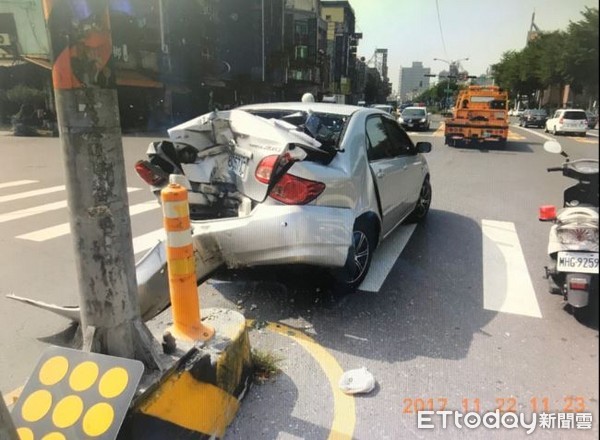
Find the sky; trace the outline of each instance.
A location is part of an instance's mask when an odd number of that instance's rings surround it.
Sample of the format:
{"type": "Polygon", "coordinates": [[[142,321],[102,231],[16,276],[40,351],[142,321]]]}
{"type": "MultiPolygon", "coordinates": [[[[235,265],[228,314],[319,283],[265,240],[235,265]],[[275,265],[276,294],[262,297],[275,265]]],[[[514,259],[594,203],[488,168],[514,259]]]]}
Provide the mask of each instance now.
{"type": "Polygon", "coordinates": [[[363,38],[358,45],[358,56],[370,60],[376,48],[388,48],[389,75],[394,90],[398,90],[399,67],[410,67],[413,61],[420,61],[435,74],[449,67],[446,63],[433,60],[438,58],[450,61],[469,58],[460,65],[472,75],[483,74],[490,65],[498,62],[505,51],[520,50],[525,46],[527,33],[530,27],[532,15],[535,11],[535,24],[543,31],[566,30],[570,21],[578,21],[582,19],[580,12],[586,7],[598,7],[598,0],[468,0],[349,0],[355,12],[357,32],[363,32],[363,38]],[[439,8],[439,21],[437,4],[439,8]]]}

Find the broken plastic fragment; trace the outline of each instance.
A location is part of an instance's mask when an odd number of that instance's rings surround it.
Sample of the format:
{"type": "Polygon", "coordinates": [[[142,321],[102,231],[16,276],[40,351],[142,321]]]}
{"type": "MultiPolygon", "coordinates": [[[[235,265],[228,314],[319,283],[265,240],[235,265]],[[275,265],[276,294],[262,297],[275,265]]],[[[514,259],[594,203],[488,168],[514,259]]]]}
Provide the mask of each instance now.
{"type": "Polygon", "coordinates": [[[364,367],[358,369],[350,370],[344,373],[340,379],[338,384],[340,389],[347,394],[370,393],[375,387],[375,380],[373,375],[364,367]]]}

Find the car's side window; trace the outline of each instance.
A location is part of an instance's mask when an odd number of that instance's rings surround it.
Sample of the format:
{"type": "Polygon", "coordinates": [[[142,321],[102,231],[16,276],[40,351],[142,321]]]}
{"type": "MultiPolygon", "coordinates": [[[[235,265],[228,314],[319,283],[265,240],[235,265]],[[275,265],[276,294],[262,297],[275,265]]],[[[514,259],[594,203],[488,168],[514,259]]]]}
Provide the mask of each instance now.
{"type": "Polygon", "coordinates": [[[559,118],[560,116],[560,112],[558,111],[556,111],[553,117],[554,118],[559,118]]]}
{"type": "Polygon", "coordinates": [[[394,157],[397,155],[397,149],[387,134],[381,117],[376,115],[368,118],[366,122],[366,133],[368,144],[367,156],[369,161],[374,161],[394,157]]]}
{"type": "Polygon", "coordinates": [[[408,155],[416,153],[416,151],[412,142],[406,133],[402,129],[397,122],[392,120],[388,118],[383,118],[384,126],[392,143],[395,144],[396,156],[404,155],[408,155]]]}

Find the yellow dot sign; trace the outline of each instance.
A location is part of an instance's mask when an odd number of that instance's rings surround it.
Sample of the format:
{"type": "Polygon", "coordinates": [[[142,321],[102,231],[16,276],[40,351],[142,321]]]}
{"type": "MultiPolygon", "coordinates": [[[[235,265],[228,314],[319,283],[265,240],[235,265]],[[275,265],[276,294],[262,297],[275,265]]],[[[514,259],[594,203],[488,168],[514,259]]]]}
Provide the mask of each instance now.
{"type": "Polygon", "coordinates": [[[76,395],[70,395],[58,402],[53,411],[52,420],[55,426],[59,428],[66,428],[71,426],[77,422],[83,412],[84,406],[82,399],[76,395]]]}
{"type": "Polygon", "coordinates": [[[113,398],[121,394],[127,386],[128,380],[128,373],[124,368],[116,367],[106,372],[101,379],[99,385],[99,392],[102,397],[109,398],[113,398]]]}
{"type": "Polygon", "coordinates": [[[34,436],[32,430],[28,428],[24,427],[22,427],[17,429],[17,433],[19,437],[20,440],[34,440],[34,436]]]}
{"type": "Polygon", "coordinates": [[[43,418],[48,412],[52,404],[52,394],[46,390],[38,390],[28,396],[23,404],[21,412],[23,419],[29,422],[35,422],[43,418]]]}
{"type": "Polygon", "coordinates": [[[20,440],[69,440],[86,438],[96,440],[111,440],[116,438],[143,371],[143,364],[138,361],[56,347],[51,347],[44,352],[12,411],[12,415],[20,440]]]}
{"type": "Polygon", "coordinates": [[[83,421],[83,430],[85,434],[94,437],[100,436],[108,430],[114,418],[114,410],[108,403],[99,403],[90,408],[85,415],[83,421]]]}
{"type": "Polygon", "coordinates": [[[65,357],[61,356],[56,356],[48,360],[47,360],[41,368],[39,374],[39,378],[40,382],[44,385],[51,386],[59,382],[63,379],[67,372],[69,366],[68,361],[65,357]]]}
{"type": "Polygon", "coordinates": [[[69,385],[73,391],[82,391],[86,390],[92,386],[95,382],[98,376],[99,372],[98,365],[90,361],[86,361],[76,366],[72,372],[69,379],[69,385]]]}

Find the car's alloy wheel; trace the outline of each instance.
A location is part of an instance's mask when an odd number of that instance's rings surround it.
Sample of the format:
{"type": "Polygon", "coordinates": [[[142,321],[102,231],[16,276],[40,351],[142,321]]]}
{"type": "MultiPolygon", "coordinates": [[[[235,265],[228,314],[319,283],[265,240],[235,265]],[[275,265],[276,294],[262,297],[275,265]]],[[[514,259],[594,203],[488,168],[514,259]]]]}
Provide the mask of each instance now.
{"type": "Polygon", "coordinates": [[[432,199],[432,190],[431,185],[429,179],[426,179],[423,184],[417,203],[413,211],[407,219],[407,222],[419,222],[423,220],[426,216],[430,208],[431,203],[432,199]]]}
{"type": "Polygon", "coordinates": [[[358,220],[354,227],[352,238],[352,246],[349,251],[347,260],[345,266],[340,270],[333,273],[337,279],[337,288],[343,290],[343,293],[354,291],[362,283],[368,272],[371,262],[373,252],[375,248],[376,235],[370,223],[363,220],[358,220]]]}
{"type": "Polygon", "coordinates": [[[353,241],[354,255],[351,262],[350,273],[348,284],[353,284],[364,277],[368,268],[368,264],[370,260],[370,247],[369,238],[365,232],[361,230],[355,230],[353,233],[353,241]]]}

